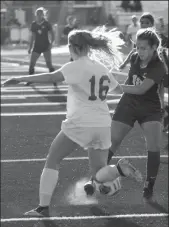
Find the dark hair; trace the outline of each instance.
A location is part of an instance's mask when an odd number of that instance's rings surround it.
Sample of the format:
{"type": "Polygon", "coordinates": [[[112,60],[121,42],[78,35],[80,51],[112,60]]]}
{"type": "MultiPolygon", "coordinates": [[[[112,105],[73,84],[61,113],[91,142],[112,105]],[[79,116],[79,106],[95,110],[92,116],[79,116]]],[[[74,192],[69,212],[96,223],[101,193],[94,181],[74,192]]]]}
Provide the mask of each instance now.
{"type": "Polygon", "coordinates": [[[145,14],[144,12],[140,18],[140,22],[141,20],[141,19],[145,18],[149,20],[154,27],[154,25],[155,21],[153,15],[151,13],[147,12],[145,12],[145,14]]]}
{"type": "Polygon", "coordinates": [[[105,26],[101,27],[98,27],[92,31],[82,30],[74,30],[69,33],[68,37],[68,41],[70,45],[72,45],[74,52],[79,55],[80,53],[85,51],[88,54],[94,59],[103,62],[104,64],[112,69],[113,68],[117,69],[121,63],[122,61],[122,54],[120,50],[119,49],[124,43],[124,42],[119,36],[119,32],[113,30],[107,31],[105,26]]]}
{"type": "Polygon", "coordinates": [[[145,29],[141,29],[137,32],[136,37],[138,41],[138,39],[143,40],[147,40],[150,46],[152,47],[154,45],[158,46],[157,47],[157,48],[161,46],[161,40],[156,31],[154,30],[156,29],[151,28],[147,28],[145,29]]]}

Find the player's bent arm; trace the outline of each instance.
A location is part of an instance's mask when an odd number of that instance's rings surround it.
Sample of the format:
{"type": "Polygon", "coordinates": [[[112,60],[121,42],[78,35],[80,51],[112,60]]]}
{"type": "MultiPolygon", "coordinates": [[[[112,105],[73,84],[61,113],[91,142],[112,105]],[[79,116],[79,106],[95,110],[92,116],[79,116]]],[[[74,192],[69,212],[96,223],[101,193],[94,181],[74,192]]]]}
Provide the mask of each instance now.
{"type": "Polygon", "coordinates": [[[155,83],[152,79],[151,79],[146,78],[141,85],[121,85],[122,88],[124,93],[132,94],[141,95],[145,94],[155,83]]]}
{"type": "Polygon", "coordinates": [[[64,81],[64,78],[62,72],[60,70],[56,70],[56,71],[48,73],[44,73],[32,75],[19,77],[15,78],[15,79],[20,82],[24,82],[41,83],[55,83],[64,81]]]}

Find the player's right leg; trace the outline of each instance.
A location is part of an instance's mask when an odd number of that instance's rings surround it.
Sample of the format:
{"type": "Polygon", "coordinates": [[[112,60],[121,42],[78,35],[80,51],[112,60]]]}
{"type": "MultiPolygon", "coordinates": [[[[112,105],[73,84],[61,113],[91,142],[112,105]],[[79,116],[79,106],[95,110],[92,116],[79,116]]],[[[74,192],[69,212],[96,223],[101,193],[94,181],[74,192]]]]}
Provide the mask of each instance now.
{"type": "Polygon", "coordinates": [[[36,208],[25,213],[26,216],[49,216],[49,208],[52,196],[58,180],[59,170],[60,165],[61,161],[77,148],[77,144],[67,137],[63,132],[64,131],[60,131],[60,132],[56,137],[52,143],[49,150],[49,154],[48,154],[44,168],[42,172],[40,180],[39,195],[39,206],[36,208]]]}
{"type": "MultiPolygon", "coordinates": [[[[112,157],[120,145],[125,136],[127,135],[134,125],[135,120],[133,116],[133,110],[129,108],[125,108],[124,105],[120,104],[121,105],[118,105],[116,109],[112,119],[111,132],[111,146],[109,149],[107,164],[109,164],[112,157]]],[[[91,189],[93,188],[93,182],[92,178],[85,184],[84,189],[88,195],[88,192],[91,192],[95,189],[91,189]]]]}
{"type": "MultiPolygon", "coordinates": [[[[41,54],[38,50],[34,49],[33,50],[31,54],[29,66],[29,75],[33,75],[34,73],[34,68],[38,59],[39,58],[41,54]]],[[[29,86],[31,83],[29,82],[25,85],[29,86]]]]}

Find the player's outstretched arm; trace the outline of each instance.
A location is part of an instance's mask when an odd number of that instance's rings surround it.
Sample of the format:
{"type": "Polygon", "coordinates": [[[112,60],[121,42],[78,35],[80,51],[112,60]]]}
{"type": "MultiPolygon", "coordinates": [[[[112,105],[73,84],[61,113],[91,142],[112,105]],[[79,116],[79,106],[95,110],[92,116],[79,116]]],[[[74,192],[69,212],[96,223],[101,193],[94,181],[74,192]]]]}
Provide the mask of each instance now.
{"type": "Polygon", "coordinates": [[[32,75],[17,77],[6,80],[3,84],[3,86],[8,86],[17,84],[21,82],[25,82],[38,83],[55,83],[64,81],[64,78],[62,72],[60,70],[56,70],[56,71],[48,73],[44,73],[32,75]]]}
{"type": "Polygon", "coordinates": [[[124,69],[126,66],[130,61],[131,56],[136,50],[134,47],[130,53],[129,53],[127,57],[124,61],[120,66],[119,69],[124,69]]]}
{"type": "Polygon", "coordinates": [[[126,85],[122,84],[121,86],[122,88],[124,93],[132,94],[141,95],[145,94],[155,83],[154,80],[148,78],[146,79],[145,79],[143,83],[140,85],[126,85]]]}

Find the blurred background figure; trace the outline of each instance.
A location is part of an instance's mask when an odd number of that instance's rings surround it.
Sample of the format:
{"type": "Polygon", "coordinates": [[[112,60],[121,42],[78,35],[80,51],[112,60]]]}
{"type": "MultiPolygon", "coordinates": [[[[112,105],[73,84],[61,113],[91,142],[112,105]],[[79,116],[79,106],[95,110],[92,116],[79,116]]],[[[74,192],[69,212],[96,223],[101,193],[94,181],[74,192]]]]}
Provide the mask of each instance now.
{"type": "Polygon", "coordinates": [[[159,17],[157,23],[157,29],[160,36],[162,42],[162,46],[168,48],[168,31],[167,27],[169,26],[166,26],[164,21],[163,17],[159,17]]]}
{"type": "MultiPolygon", "coordinates": [[[[50,72],[54,71],[52,64],[51,50],[53,43],[55,39],[53,30],[51,25],[46,19],[46,14],[45,16],[46,11],[42,6],[35,11],[35,21],[32,22],[31,29],[31,34],[30,43],[28,51],[29,54],[31,54],[29,69],[29,73],[30,75],[34,74],[34,68],[38,59],[42,53],[43,53],[46,63],[46,65],[48,68],[50,72]],[[51,40],[49,40],[49,33],[50,35],[51,40]]],[[[27,83],[27,85],[30,85],[30,83],[27,83]]]]}
{"type": "Polygon", "coordinates": [[[127,1],[123,0],[125,1],[121,1],[121,8],[126,12],[130,12],[131,10],[130,2],[132,1],[127,1]]]}
{"type": "Polygon", "coordinates": [[[62,36],[64,40],[65,43],[67,43],[68,37],[68,35],[70,32],[71,31],[78,28],[77,21],[76,17],[75,17],[71,15],[72,16],[68,16],[66,20],[67,24],[65,26],[63,30],[63,34],[62,36]]]}
{"type": "Polygon", "coordinates": [[[138,22],[138,17],[137,19],[136,15],[133,15],[131,19],[132,19],[131,23],[128,27],[128,28],[126,32],[128,37],[129,43],[130,45],[131,43],[131,47],[133,47],[135,42],[136,42],[136,34],[137,32],[140,28],[140,24],[138,22]]]}

